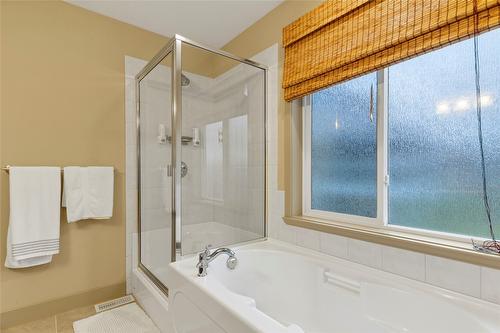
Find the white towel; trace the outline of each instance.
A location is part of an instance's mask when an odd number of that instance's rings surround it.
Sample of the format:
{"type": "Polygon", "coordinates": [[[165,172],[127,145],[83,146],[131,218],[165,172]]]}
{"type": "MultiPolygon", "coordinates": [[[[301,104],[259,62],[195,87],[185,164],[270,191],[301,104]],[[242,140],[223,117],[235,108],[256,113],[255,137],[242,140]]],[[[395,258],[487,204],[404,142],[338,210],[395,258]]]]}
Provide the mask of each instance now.
{"type": "Polygon", "coordinates": [[[10,167],[10,216],[7,241],[7,253],[5,266],[9,268],[20,268],[49,263],[53,255],[59,253],[60,217],[61,179],[60,168],[56,167],[10,167]]]}
{"type": "Polygon", "coordinates": [[[7,252],[5,264],[5,267],[10,268],[23,268],[41,265],[49,263],[52,261],[52,255],[42,256],[21,260],[17,260],[13,259],[11,249],[12,245],[11,234],[10,226],[8,229],[7,242],[7,252]]]}
{"type": "Polygon", "coordinates": [[[112,217],[113,205],[114,171],[113,167],[64,167],[64,185],[63,204],[67,209],[67,219],[69,223],[85,219],[108,219],[112,217]]]}

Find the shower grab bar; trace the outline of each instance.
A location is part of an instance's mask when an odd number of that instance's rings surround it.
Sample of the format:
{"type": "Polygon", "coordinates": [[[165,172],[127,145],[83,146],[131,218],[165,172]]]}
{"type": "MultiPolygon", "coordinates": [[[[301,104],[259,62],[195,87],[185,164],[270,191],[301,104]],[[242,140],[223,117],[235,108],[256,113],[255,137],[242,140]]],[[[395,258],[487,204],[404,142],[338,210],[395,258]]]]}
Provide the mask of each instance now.
{"type": "Polygon", "coordinates": [[[330,284],[343,288],[352,292],[359,293],[361,288],[360,283],[350,279],[342,277],[338,275],[331,273],[327,270],[325,270],[323,274],[324,280],[324,282],[330,284]]]}

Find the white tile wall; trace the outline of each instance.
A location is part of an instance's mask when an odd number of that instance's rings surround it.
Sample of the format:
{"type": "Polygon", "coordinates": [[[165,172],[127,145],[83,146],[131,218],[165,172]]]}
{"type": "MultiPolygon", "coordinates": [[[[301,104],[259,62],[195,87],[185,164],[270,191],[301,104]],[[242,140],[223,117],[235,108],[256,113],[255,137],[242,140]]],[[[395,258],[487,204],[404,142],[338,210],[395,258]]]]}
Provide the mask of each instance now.
{"type": "Polygon", "coordinates": [[[347,238],[331,234],[324,233],[320,233],[320,251],[327,254],[345,259],[348,258],[348,240],[347,238]]]}
{"type": "Polygon", "coordinates": [[[313,230],[305,229],[301,229],[300,232],[296,232],[296,241],[297,245],[319,251],[320,247],[320,234],[317,232],[313,230]]]}
{"type": "Polygon", "coordinates": [[[426,261],[426,281],[434,285],[447,289],[460,292],[475,297],[480,297],[480,285],[481,281],[480,274],[480,267],[475,265],[470,264],[433,256],[427,256],[426,261]]]}
{"type": "Polygon", "coordinates": [[[500,270],[485,267],[481,267],[481,298],[493,302],[500,304],[500,270]]]}
{"type": "Polygon", "coordinates": [[[126,153],[126,277],[127,293],[132,293],[132,288],[131,278],[132,267],[136,267],[136,263],[132,249],[134,246],[135,233],[137,232],[137,174],[137,168],[135,156],[137,147],[136,146],[135,99],[135,82],[134,77],[140,70],[143,66],[144,62],[135,58],[125,57],[125,71],[126,75],[125,80],[125,131],[126,153]]]}
{"type": "Polygon", "coordinates": [[[382,266],[383,270],[400,275],[417,280],[425,281],[426,263],[426,259],[424,254],[400,249],[387,246],[382,246],[382,266]]]}
{"type": "Polygon", "coordinates": [[[378,245],[373,243],[352,239],[348,239],[348,256],[349,260],[372,267],[376,268],[381,269],[382,265],[382,248],[378,245]]]}

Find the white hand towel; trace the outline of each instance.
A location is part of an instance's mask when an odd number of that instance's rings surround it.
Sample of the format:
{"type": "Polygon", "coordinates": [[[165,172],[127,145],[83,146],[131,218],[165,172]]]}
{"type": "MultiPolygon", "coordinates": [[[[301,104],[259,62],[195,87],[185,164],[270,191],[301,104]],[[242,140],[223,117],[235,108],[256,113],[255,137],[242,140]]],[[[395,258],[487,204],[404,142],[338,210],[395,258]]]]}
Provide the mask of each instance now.
{"type": "Polygon", "coordinates": [[[12,255],[12,249],[11,229],[9,226],[7,237],[7,252],[5,264],[5,267],[10,268],[23,268],[41,265],[49,263],[52,261],[52,255],[41,256],[22,260],[15,260],[12,255]]]}
{"type": "Polygon", "coordinates": [[[17,268],[28,267],[47,263],[51,261],[53,255],[59,253],[60,215],[61,181],[60,168],[54,167],[10,167],[10,216],[7,243],[7,253],[5,266],[9,268],[17,268]]]}
{"type": "Polygon", "coordinates": [[[113,167],[64,167],[64,187],[63,204],[67,209],[67,219],[69,223],[85,219],[108,219],[112,217],[113,205],[114,173],[113,167]]]}

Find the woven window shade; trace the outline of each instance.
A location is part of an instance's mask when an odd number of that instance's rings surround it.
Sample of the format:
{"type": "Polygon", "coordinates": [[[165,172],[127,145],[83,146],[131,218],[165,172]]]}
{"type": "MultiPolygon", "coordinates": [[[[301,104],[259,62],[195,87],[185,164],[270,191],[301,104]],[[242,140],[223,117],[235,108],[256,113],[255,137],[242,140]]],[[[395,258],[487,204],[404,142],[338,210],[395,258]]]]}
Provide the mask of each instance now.
{"type": "Polygon", "coordinates": [[[500,25],[500,0],[338,0],[328,1],[283,29],[283,41],[285,52],[283,86],[287,101],[306,95],[333,84],[385,67],[389,65],[472,36],[476,32],[482,32],[500,25]]]}

